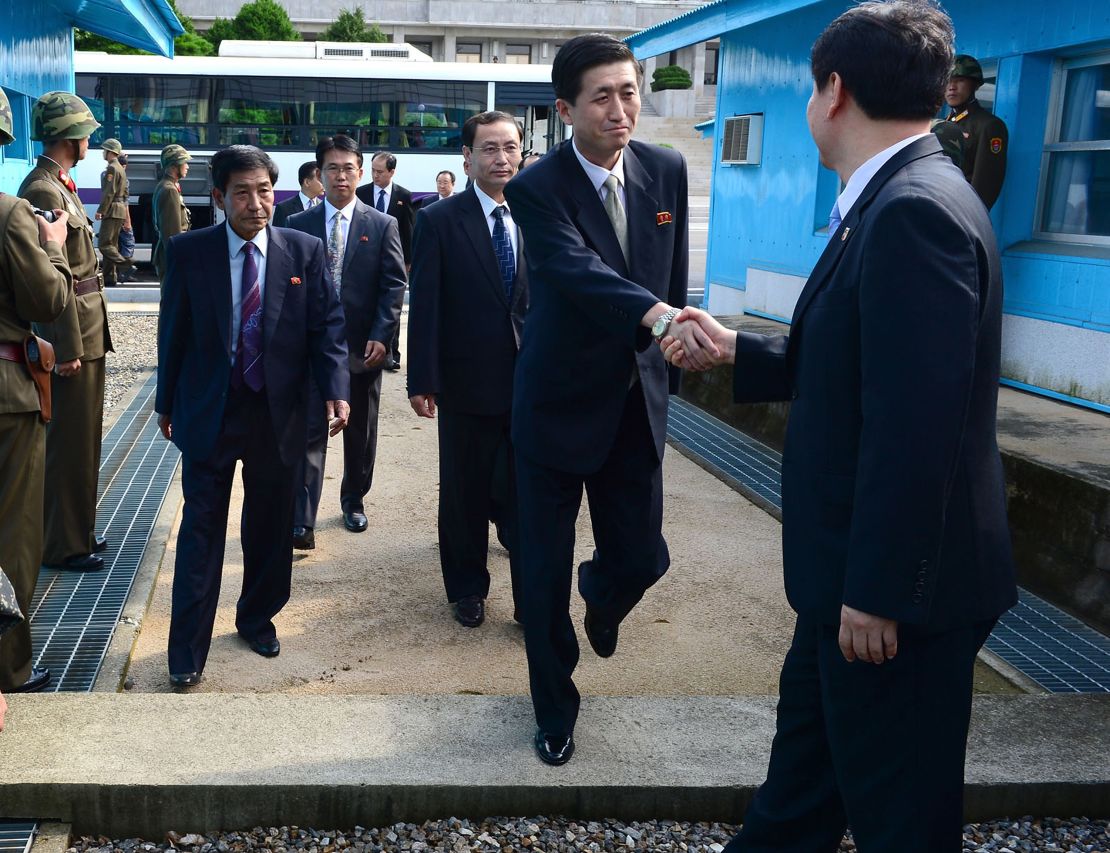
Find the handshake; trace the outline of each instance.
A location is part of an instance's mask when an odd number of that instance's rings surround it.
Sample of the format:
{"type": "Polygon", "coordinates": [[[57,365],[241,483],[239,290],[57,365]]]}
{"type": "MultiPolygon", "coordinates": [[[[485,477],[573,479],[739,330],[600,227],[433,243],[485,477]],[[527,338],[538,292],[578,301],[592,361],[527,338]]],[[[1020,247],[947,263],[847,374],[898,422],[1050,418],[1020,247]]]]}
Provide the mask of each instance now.
{"type": "Polygon", "coordinates": [[[686,307],[672,320],[659,344],[665,358],[671,364],[679,368],[696,371],[705,371],[719,364],[735,362],[737,333],[724,327],[709,314],[697,308],[686,307]]]}

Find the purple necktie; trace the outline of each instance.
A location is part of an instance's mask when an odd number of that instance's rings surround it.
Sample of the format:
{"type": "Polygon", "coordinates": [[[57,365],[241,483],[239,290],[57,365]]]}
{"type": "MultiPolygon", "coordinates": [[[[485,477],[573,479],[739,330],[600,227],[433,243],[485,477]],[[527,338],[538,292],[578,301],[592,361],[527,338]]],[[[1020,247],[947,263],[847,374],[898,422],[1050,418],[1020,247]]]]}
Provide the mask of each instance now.
{"type": "Polygon", "coordinates": [[[258,269],[254,254],[256,247],[251,241],[243,245],[244,256],[241,292],[241,319],[235,368],[232,378],[233,385],[238,388],[244,384],[256,392],[261,390],[264,385],[262,350],[262,303],[258,269]]]}

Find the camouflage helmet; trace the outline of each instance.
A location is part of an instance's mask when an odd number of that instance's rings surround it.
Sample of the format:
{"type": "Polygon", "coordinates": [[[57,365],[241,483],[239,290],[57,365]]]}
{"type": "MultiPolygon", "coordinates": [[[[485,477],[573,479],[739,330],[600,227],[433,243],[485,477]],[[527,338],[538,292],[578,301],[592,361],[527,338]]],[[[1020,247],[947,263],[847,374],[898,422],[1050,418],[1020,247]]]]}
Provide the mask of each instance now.
{"type": "Polygon", "coordinates": [[[14,141],[14,126],[12,110],[8,99],[5,92],[0,88],[0,146],[6,145],[14,141]]]}
{"type": "Polygon", "coordinates": [[[973,80],[978,86],[984,82],[984,78],[981,66],[977,59],[969,55],[963,54],[955,56],[953,69],[951,73],[951,77],[965,77],[973,80]]]}
{"type": "Polygon", "coordinates": [[[112,138],[108,138],[102,142],[100,146],[103,150],[117,154],[122,154],[122,145],[118,139],[112,138]]]}
{"type": "Polygon", "coordinates": [[[75,94],[63,91],[53,91],[45,94],[38,99],[32,108],[31,119],[32,128],[31,139],[36,141],[51,142],[64,139],[80,140],[89,137],[100,125],[85,102],[75,94]]]}
{"type": "Polygon", "coordinates": [[[964,139],[962,129],[958,123],[940,119],[933,122],[930,129],[936,136],[941,145],[944,154],[948,156],[957,167],[962,167],[963,159],[963,145],[964,139]]]}
{"type": "Polygon", "coordinates": [[[160,161],[163,169],[191,160],[191,156],[184,147],[178,144],[169,144],[164,147],[161,153],[160,161]]]}

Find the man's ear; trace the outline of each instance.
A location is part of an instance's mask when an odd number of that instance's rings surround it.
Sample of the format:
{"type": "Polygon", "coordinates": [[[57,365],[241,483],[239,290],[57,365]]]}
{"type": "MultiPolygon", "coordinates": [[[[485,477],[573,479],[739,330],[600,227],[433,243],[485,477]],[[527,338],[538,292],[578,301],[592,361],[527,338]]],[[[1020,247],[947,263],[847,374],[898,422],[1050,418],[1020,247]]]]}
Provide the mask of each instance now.
{"type": "Polygon", "coordinates": [[[556,109],[563,123],[569,126],[573,126],[573,119],[570,110],[570,104],[565,100],[560,98],[555,101],[556,109]]]}
{"type": "Polygon", "coordinates": [[[822,94],[826,99],[826,119],[831,119],[846,106],[849,95],[844,86],[843,78],[834,71],[829,77],[825,90],[822,94]]]}
{"type": "Polygon", "coordinates": [[[212,197],[217,206],[220,210],[225,210],[223,192],[219,189],[213,186],[212,193],[212,197]]]}

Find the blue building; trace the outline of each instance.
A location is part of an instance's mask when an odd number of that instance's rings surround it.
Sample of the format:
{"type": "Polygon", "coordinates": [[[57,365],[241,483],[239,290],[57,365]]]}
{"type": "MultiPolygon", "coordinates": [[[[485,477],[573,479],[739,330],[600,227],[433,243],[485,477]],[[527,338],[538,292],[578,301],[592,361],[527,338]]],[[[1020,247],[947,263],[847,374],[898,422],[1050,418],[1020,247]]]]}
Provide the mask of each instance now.
{"type": "MultiPolygon", "coordinates": [[[[1007,123],[1011,137],[1005,185],[991,213],[1003,256],[1005,299],[1003,382],[1110,413],[1110,5],[1089,0],[1018,0],[1002,5],[972,0],[949,0],[944,4],[956,25],[957,51],[979,57],[988,80],[978,97],[1007,123]]],[[[711,39],[721,39],[716,116],[701,129],[715,139],[705,306],[716,315],[746,313],[787,321],[808,273],[827,243],[827,217],[840,189],[838,176],[821,166],[803,113],[812,88],[808,51],[820,31],[847,6],[845,0],[721,0],[641,32],[626,40],[640,60],[711,39]]]]}
{"type": "MultiPolygon", "coordinates": [[[[184,31],[167,0],[98,0],[94,3],[77,0],[9,0],[0,4],[0,83],[12,104],[16,141],[0,149],[0,191],[14,193],[34,163],[40,146],[30,141],[30,107],[41,94],[55,90],[74,91],[73,51],[75,27],[110,38],[121,43],[169,57],[173,57],[173,39],[184,31]]],[[[95,155],[93,164],[79,167],[101,170],[104,164],[95,155]]]]}

